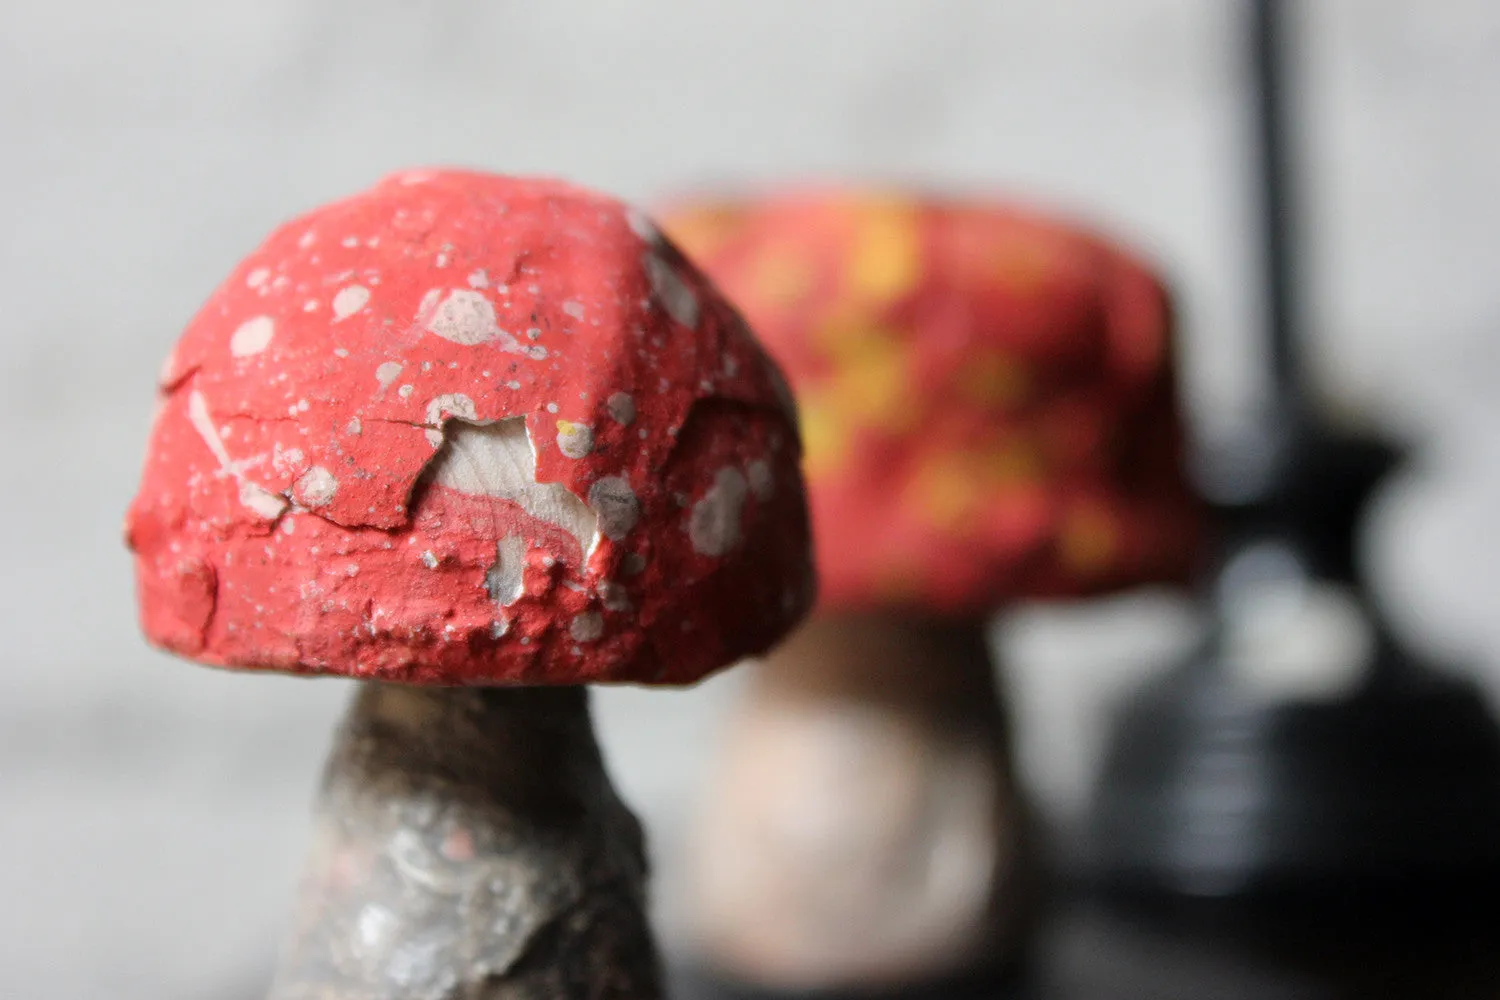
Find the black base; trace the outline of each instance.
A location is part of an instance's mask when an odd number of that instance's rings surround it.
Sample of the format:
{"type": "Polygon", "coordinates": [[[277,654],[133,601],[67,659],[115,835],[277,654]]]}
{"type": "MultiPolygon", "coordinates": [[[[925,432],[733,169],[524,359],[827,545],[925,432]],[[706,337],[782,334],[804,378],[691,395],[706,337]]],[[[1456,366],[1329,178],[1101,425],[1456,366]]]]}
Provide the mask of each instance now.
{"type": "Polygon", "coordinates": [[[1388,649],[1371,682],[1348,698],[1332,702],[1266,704],[1237,689],[1210,662],[1191,663],[1141,690],[1123,709],[1107,752],[1089,835],[1089,868],[1096,884],[1117,899],[1130,899],[1147,908],[1181,908],[1203,900],[1231,901],[1243,915],[1372,923],[1432,920],[1460,910],[1466,920],[1500,905],[1500,733],[1480,692],[1468,683],[1408,665],[1388,649]]]}

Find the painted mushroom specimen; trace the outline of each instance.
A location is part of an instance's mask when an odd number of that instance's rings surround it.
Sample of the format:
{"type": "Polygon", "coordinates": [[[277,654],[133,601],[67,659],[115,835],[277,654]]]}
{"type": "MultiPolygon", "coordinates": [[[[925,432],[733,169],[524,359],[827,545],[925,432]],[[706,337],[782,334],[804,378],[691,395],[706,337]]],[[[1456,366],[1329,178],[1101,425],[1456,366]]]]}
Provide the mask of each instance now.
{"type": "Polygon", "coordinates": [[[306,884],[271,994],[276,998],[657,997],[656,955],[642,911],[645,865],[640,827],[612,790],[592,734],[584,685],[599,682],[681,685],[772,645],[803,616],[814,597],[798,433],[786,384],[736,314],[645,218],[612,199],[558,182],[451,170],[403,173],[281,226],[234,270],[192,320],[165,367],[140,490],[127,516],[144,632],[156,645],[211,666],[357,678],[360,684],[325,773],[306,884]]]}
{"type": "Polygon", "coordinates": [[[793,381],[801,410],[821,598],[814,620],[770,656],[753,678],[706,799],[691,881],[700,949],[719,973],[778,989],[832,988],[990,974],[1014,958],[1032,884],[1025,807],[1013,768],[1003,693],[990,662],[984,628],[987,616],[1011,600],[1097,594],[1144,582],[1185,580],[1195,561],[1199,511],[1183,474],[1169,301],[1162,284],[1134,256],[1073,225],[1006,205],[928,199],[896,193],[801,190],[745,200],[689,203],[668,214],[667,230],[741,309],[793,381]]]}

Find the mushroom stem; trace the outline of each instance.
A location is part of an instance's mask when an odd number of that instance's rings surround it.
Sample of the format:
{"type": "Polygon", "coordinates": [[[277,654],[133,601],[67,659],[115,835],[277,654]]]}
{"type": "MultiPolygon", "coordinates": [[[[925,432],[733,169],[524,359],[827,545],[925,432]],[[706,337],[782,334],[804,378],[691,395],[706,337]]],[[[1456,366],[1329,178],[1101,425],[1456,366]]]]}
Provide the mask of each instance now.
{"type": "Polygon", "coordinates": [[[579,688],[428,688],[362,684],[341,727],[323,780],[314,821],[314,844],[292,927],[270,993],[271,1000],[529,1000],[533,998],[658,998],[660,994],[657,958],[643,908],[646,867],[641,827],[610,784],[592,730],[586,690],[579,688]]]}
{"type": "Polygon", "coordinates": [[[981,624],[936,622],[902,617],[819,618],[794,635],[761,665],[742,701],[693,846],[695,927],[703,957],[722,974],[765,987],[799,990],[894,986],[937,978],[994,974],[1016,958],[1020,919],[1028,914],[1032,872],[1023,853],[1026,818],[1019,806],[1007,721],[981,624]]]}

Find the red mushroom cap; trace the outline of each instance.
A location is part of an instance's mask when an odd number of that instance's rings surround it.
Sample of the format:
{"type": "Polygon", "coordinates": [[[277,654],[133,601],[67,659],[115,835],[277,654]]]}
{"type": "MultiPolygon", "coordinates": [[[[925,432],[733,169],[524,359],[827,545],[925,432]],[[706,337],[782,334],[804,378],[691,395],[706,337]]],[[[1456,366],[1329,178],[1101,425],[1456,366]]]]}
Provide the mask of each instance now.
{"type": "Polygon", "coordinates": [[[739,307],[793,381],[801,412],[823,609],[875,610],[900,606],[955,617],[981,614],[1009,598],[1092,594],[1146,581],[1181,581],[1194,566],[1199,540],[1199,507],[1184,477],[1169,298],[1161,282],[1133,255],[1076,226],[1004,204],[932,200],[890,193],[802,190],[751,200],[695,203],[666,216],[668,231],[739,307]]]}
{"type": "Polygon", "coordinates": [[[193,319],[163,371],[161,405],[126,534],[135,555],[143,629],[154,643],[209,664],[445,684],[686,683],[772,644],[805,613],[813,592],[796,423],[784,382],[737,315],[646,219],[615,200],[557,182],[453,171],[404,173],[284,225],[238,266],[193,319]]]}

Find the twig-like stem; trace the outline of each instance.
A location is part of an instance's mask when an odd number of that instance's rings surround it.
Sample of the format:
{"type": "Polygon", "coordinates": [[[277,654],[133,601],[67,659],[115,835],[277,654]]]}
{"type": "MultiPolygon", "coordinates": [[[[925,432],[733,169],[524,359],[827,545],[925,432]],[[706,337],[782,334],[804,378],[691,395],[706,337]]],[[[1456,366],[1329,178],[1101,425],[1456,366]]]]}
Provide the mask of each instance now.
{"type": "Polygon", "coordinates": [[[270,994],[271,1000],[650,1000],[661,996],[656,954],[643,910],[645,863],[641,828],[609,783],[592,731],[586,691],[572,688],[461,689],[366,685],[356,696],[336,740],[318,801],[314,845],[295,920],[270,994]]]}

